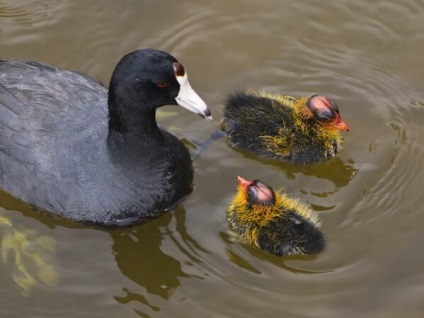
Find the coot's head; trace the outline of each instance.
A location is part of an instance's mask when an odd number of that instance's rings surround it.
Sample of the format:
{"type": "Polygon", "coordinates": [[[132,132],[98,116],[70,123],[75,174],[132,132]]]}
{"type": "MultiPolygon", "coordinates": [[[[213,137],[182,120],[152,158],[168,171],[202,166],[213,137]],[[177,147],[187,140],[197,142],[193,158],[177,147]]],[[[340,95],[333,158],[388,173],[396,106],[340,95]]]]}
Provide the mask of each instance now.
{"type": "Polygon", "coordinates": [[[276,202],[274,190],[270,187],[259,180],[255,179],[256,180],[247,180],[239,176],[238,175],[237,179],[239,186],[238,191],[244,195],[246,203],[250,206],[257,205],[270,206],[274,206],[276,202]]]}
{"type": "Polygon", "coordinates": [[[307,105],[313,115],[315,119],[324,124],[341,130],[347,131],[350,129],[345,122],[341,118],[339,110],[337,104],[332,101],[331,99],[326,96],[317,94],[310,97],[307,101],[307,105]]]}
{"type": "Polygon", "coordinates": [[[187,73],[182,64],[177,61],[173,56],[165,52],[153,49],[141,49],[128,54],[123,57],[117,65],[114,71],[110,82],[109,93],[109,106],[111,111],[118,111],[110,108],[119,108],[126,113],[130,114],[139,110],[150,112],[154,112],[157,108],[166,105],[179,105],[199,115],[208,120],[212,119],[211,113],[205,103],[192,88],[188,80],[187,73]]]}

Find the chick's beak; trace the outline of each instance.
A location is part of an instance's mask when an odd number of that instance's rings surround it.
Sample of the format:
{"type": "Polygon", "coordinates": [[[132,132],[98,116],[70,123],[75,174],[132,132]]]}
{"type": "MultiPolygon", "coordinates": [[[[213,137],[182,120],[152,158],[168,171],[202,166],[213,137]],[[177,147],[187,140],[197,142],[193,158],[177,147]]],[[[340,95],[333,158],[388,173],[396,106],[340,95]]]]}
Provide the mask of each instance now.
{"type": "Polygon", "coordinates": [[[209,121],[213,120],[211,113],[206,104],[193,89],[188,81],[188,77],[186,72],[182,72],[178,73],[176,71],[175,75],[177,80],[180,85],[180,89],[178,94],[175,99],[177,104],[188,110],[197,114],[209,121]]]}
{"type": "Polygon", "coordinates": [[[342,120],[340,116],[338,116],[334,122],[333,121],[332,126],[341,130],[345,131],[349,131],[349,128],[347,124],[342,120]]]}
{"type": "Polygon", "coordinates": [[[237,178],[238,185],[239,184],[242,188],[247,189],[248,186],[252,184],[252,181],[246,180],[239,176],[237,178]]]}

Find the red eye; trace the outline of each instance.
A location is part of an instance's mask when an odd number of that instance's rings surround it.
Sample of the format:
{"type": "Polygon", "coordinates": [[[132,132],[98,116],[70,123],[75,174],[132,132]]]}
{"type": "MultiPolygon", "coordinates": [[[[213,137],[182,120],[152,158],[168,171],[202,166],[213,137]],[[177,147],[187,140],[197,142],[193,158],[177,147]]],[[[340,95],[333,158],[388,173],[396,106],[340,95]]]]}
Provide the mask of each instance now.
{"type": "Polygon", "coordinates": [[[169,84],[166,82],[160,82],[156,84],[158,88],[162,88],[161,89],[168,87],[169,84]]]}

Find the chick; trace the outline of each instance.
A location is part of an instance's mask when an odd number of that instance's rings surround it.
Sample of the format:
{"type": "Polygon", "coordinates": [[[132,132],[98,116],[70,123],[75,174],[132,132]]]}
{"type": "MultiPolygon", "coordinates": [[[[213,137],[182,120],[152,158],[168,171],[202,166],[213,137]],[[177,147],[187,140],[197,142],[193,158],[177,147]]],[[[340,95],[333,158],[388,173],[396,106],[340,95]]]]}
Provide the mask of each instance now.
{"type": "Polygon", "coordinates": [[[225,103],[223,117],[221,125],[222,130],[226,132],[228,143],[233,147],[240,148],[263,157],[296,163],[305,164],[325,161],[335,156],[339,149],[342,142],[340,130],[346,131],[350,129],[341,118],[338,107],[331,99],[323,95],[313,95],[309,97],[296,98],[282,95],[275,95],[263,92],[248,91],[236,93],[230,96],[225,103]]]}
{"type": "Polygon", "coordinates": [[[323,235],[320,229],[321,225],[317,214],[306,206],[295,199],[289,197],[280,191],[276,192],[269,186],[258,180],[246,180],[238,176],[238,190],[227,210],[227,218],[231,229],[240,236],[242,240],[259,248],[280,256],[289,255],[295,255],[313,253],[317,253],[323,250],[325,243],[323,235]]]}

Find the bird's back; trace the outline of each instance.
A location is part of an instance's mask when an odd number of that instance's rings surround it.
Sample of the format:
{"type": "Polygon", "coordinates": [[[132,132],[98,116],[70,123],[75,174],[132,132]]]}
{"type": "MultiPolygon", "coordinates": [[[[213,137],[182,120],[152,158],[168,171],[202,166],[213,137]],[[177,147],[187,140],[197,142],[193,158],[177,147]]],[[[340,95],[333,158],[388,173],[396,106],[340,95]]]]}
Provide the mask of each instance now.
{"type": "Polygon", "coordinates": [[[278,255],[289,255],[309,253],[316,253],[321,252],[324,248],[324,238],[319,226],[310,220],[293,211],[287,210],[282,217],[276,218],[267,224],[260,232],[258,236],[258,244],[261,248],[278,255]]]}
{"type": "Polygon", "coordinates": [[[261,94],[240,92],[230,96],[225,105],[224,111],[223,128],[227,133],[229,142],[234,146],[265,156],[270,156],[265,141],[260,139],[263,137],[281,136],[282,131],[290,131],[294,128],[293,109],[293,98],[284,96],[278,100],[269,96],[261,96],[261,94]]]}
{"type": "Polygon", "coordinates": [[[35,62],[15,61],[0,61],[0,185],[4,190],[25,201],[47,210],[65,214],[80,202],[91,202],[92,206],[81,206],[80,213],[90,213],[96,204],[95,189],[100,192],[102,187],[100,181],[114,182],[112,180],[99,180],[99,174],[107,178],[108,174],[103,174],[94,166],[103,167],[106,161],[107,113],[107,89],[89,78],[73,72],[55,68],[35,62]],[[87,187],[92,187],[91,200],[85,198],[87,187]]]}

